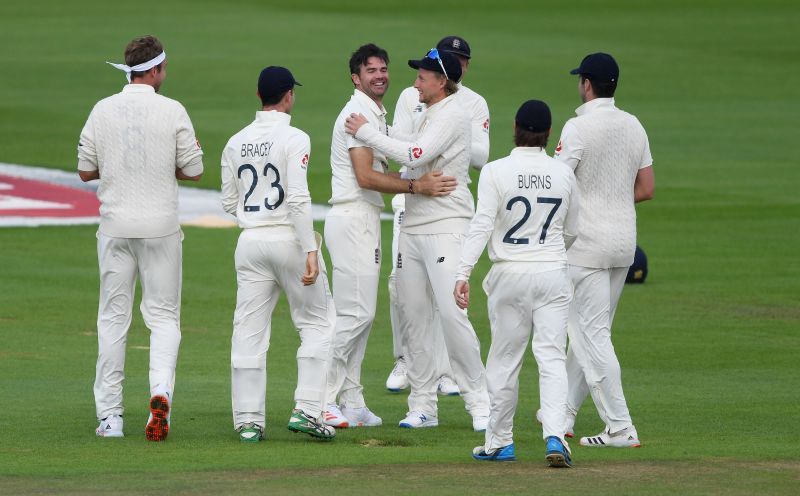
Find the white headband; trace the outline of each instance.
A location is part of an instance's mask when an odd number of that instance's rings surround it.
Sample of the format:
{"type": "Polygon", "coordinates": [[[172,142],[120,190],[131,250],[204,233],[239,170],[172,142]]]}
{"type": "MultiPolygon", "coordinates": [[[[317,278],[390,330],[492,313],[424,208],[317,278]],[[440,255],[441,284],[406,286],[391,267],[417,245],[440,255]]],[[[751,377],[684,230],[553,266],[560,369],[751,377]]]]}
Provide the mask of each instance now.
{"type": "Polygon", "coordinates": [[[116,68],[125,72],[129,83],[131,80],[131,72],[142,72],[147,71],[160,64],[165,60],[166,56],[165,52],[163,50],[160,55],[148,61],[132,67],[122,64],[107,62],[106,63],[111,65],[116,68]]]}

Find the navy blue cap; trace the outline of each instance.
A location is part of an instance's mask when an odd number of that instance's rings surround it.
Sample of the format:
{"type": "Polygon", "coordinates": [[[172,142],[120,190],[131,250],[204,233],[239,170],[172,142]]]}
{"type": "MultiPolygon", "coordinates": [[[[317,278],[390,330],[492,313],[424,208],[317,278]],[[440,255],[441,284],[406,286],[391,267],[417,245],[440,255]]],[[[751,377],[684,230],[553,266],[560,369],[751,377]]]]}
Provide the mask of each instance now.
{"type": "Polygon", "coordinates": [[[552,121],[551,112],[548,106],[545,102],[538,100],[528,100],[521,105],[516,114],[515,121],[517,126],[532,132],[547,132],[551,127],[552,121]]]}
{"type": "Polygon", "coordinates": [[[269,66],[261,71],[258,81],[258,90],[263,100],[283,93],[297,85],[303,86],[295,80],[291,72],[286,68],[278,66],[269,66]]]}
{"type": "Polygon", "coordinates": [[[579,74],[592,81],[593,80],[600,82],[617,82],[619,75],[619,68],[613,57],[609,54],[598,52],[586,56],[582,61],[579,67],[569,72],[574,75],[579,74]]]}
{"type": "Polygon", "coordinates": [[[648,274],[648,264],[647,257],[642,248],[637,245],[635,251],[634,262],[629,268],[626,278],[626,283],[644,283],[648,274]]]}
{"type": "Polygon", "coordinates": [[[436,48],[441,52],[451,53],[462,56],[468,59],[471,59],[471,51],[469,45],[466,40],[458,36],[453,35],[445,37],[437,43],[436,48]]]}
{"type": "Polygon", "coordinates": [[[449,53],[437,51],[439,49],[432,49],[421,60],[409,60],[408,64],[411,68],[418,69],[424,69],[446,75],[449,80],[457,82],[461,79],[462,73],[461,65],[456,56],[449,53]]]}

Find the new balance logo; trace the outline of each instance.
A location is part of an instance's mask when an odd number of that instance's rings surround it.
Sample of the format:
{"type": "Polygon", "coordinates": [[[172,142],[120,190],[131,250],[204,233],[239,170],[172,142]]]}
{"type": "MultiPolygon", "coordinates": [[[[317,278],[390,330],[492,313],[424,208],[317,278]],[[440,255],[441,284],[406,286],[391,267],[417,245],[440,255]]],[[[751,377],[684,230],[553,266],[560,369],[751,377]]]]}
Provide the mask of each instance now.
{"type": "Polygon", "coordinates": [[[380,264],[380,249],[378,248],[375,249],[375,254],[374,258],[375,264],[380,264]]]}
{"type": "Polygon", "coordinates": [[[396,264],[396,268],[400,269],[401,267],[402,269],[402,256],[399,252],[398,254],[396,264]]]}
{"type": "Polygon", "coordinates": [[[436,263],[443,263],[445,261],[445,257],[440,257],[438,258],[436,263]]]}

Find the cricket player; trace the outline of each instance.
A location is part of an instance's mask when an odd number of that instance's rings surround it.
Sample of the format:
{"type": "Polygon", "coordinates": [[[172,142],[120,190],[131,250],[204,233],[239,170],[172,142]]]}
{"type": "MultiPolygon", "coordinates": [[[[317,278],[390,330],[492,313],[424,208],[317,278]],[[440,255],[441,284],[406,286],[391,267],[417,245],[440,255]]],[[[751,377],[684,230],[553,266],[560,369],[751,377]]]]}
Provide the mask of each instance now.
{"type": "MultiPolygon", "coordinates": [[[[471,49],[466,40],[458,36],[446,36],[438,42],[436,46],[440,53],[449,53],[455,55],[462,67],[462,74],[456,98],[469,115],[472,127],[470,153],[470,166],[478,170],[488,161],[490,143],[489,136],[490,117],[488,107],[484,98],[463,84],[463,80],[469,67],[471,56],[471,49]]],[[[394,267],[389,278],[390,313],[393,335],[393,349],[395,360],[395,365],[386,382],[387,389],[396,392],[408,387],[402,337],[399,333],[396,286],[396,270],[394,267]]],[[[411,135],[414,130],[414,124],[420,122],[427,106],[419,101],[419,92],[412,86],[402,92],[396,104],[393,123],[393,132],[411,135]]],[[[435,346],[439,360],[438,368],[441,373],[437,388],[439,395],[459,395],[458,385],[452,379],[452,371],[447,355],[442,335],[437,332],[435,346]]],[[[392,251],[393,260],[396,260],[400,227],[404,214],[404,195],[396,195],[392,201],[394,216],[392,251]]],[[[439,325],[437,316],[433,325],[439,325]]]]}
{"type": "Polygon", "coordinates": [[[367,117],[370,126],[385,135],[388,131],[382,100],[389,86],[388,53],[372,43],[360,47],[352,54],[349,64],[354,93],[335,121],[331,143],[332,197],[329,202],[332,206],[325,223],[325,237],[333,265],[333,287],[337,315],[333,354],[329,376],[328,404],[324,416],[326,424],[336,427],[381,425],[382,419],[367,409],[360,378],[367,341],[376,310],[381,254],[380,216],[384,205],[381,193],[405,193],[412,187],[416,193],[442,197],[455,189],[455,177],[444,177],[441,172],[432,172],[413,182],[388,171],[387,160],[383,153],[373,149],[345,132],[344,120],[352,113],[359,113],[367,117]]]}
{"type": "Polygon", "coordinates": [[[583,103],[576,111],[577,117],[570,118],[564,126],[555,156],[574,170],[582,195],[582,206],[580,216],[581,235],[568,252],[574,296],[570,314],[569,337],[570,346],[567,357],[570,390],[568,405],[567,431],[572,431],[576,414],[587,394],[591,393],[599,414],[606,425],[606,430],[595,436],[581,438],[580,445],[602,447],[639,447],[640,442],[629,412],[622,388],[620,366],[611,341],[611,325],[629,267],[633,261],[636,244],[636,214],[634,203],[653,198],[654,178],[647,134],[636,117],[617,108],[613,97],[619,80],[619,67],[612,56],[604,53],[595,53],[586,56],[572,73],[579,76],[579,93],[583,103]]]}
{"type": "Polygon", "coordinates": [[[309,161],[310,143],[308,135],[289,124],[295,100],[295,85],[300,85],[285,67],[270,66],[261,71],[258,81],[258,93],[263,106],[253,122],[233,136],[224,148],[221,163],[223,209],[236,216],[242,229],[235,254],[238,290],[234,317],[231,356],[233,421],[242,442],[257,442],[264,438],[266,402],[266,373],[272,314],[282,290],[287,296],[294,326],[299,331],[300,345],[297,351],[297,387],[294,394],[295,404],[288,425],[289,430],[328,440],[335,436],[335,429],[325,425],[322,420],[330,353],[335,325],[335,307],[329,288],[319,240],[314,232],[306,174],[309,161]]]}
{"type": "Polygon", "coordinates": [[[532,349],[538,365],[542,423],[548,463],[555,467],[571,467],[571,455],[565,437],[567,391],[566,354],[567,325],[572,294],[568,271],[566,250],[577,236],[578,192],[575,177],[571,169],[562,163],[547,156],[545,149],[551,126],[551,112],[543,101],[529,100],[520,107],[515,117],[514,138],[516,146],[508,157],[487,164],[481,171],[478,189],[478,206],[463,247],[454,293],[458,307],[467,308],[470,295],[469,276],[488,241],[490,259],[494,263],[482,286],[487,293],[492,340],[486,367],[488,389],[491,401],[491,413],[484,444],[473,449],[474,459],[490,461],[510,461],[516,459],[512,431],[518,397],[519,375],[525,350],[533,332],[532,349]]]}
{"type": "Polygon", "coordinates": [[[81,133],[78,149],[78,171],[83,182],[99,179],[100,223],[97,235],[97,247],[100,277],[100,292],[97,324],[98,338],[98,355],[94,393],[99,424],[95,435],[103,437],[123,437],[123,389],[126,339],[131,320],[136,280],[140,280],[142,295],[140,308],[146,325],[150,330],[150,415],[145,428],[146,440],[163,441],[169,432],[176,363],[181,336],[180,330],[182,235],[178,219],[178,180],[199,181],[203,172],[202,153],[187,112],[181,104],[158,93],[166,76],[167,59],[162,44],[156,37],[148,35],[132,40],[125,49],[125,64],[111,64],[126,73],[129,83],[119,93],[99,101],[93,109],[81,133]]]}
{"type": "Polygon", "coordinates": [[[389,137],[367,124],[366,118],[353,113],[346,121],[347,132],[368,145],[408,168],[407,175],[412,184],[425,173],[439,170],[456,178],[459,184],[450,195],[443,197],[426,197],[416,194],[412,186],[406,195],[406,211],[401,230],[396,266],[401,331],[406,338],[408,376],[411,389],[408,399],[409,411],[399,426],[411,428],[438,426],[437,405],[437,388],[438,374],[434,336],[438,332],[443,333],[451,364],[469,412],[473,416],[473,430],[484,431],[488,422],[489,406],[479,342],[465,311],[458,308],[451,296],[462,240],[474,211],[472,194],[467,186],[471,132],[469,118],[461,108],[455,96],[461,76],[461,67],[455,56],[432,49],[423,59],[409,61],[409,66],[418,70],[415,86],[419,93],[419,100],[428,107],[410,142],[389,137]],[[431,329],[430,324],[438,307],[442,329],[431,329]]]}

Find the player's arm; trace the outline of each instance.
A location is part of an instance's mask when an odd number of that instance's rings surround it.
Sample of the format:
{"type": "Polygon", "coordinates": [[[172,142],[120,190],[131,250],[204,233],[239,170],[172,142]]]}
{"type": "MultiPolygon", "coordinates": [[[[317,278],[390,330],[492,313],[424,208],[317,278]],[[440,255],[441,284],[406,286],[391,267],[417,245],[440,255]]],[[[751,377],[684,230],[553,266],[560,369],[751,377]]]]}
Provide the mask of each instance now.
{"type": "Polygon", "coordinates": [[[634,187],[634,200],[636,203],[653,199],[654,195],[654,174],[652,166],[648,166],[639,169],[636,176],[634,187]]]}
{"type": "Polygon", "coordinates": [[[100,178],[99,170],[89,171],[87,171],[79,170],[79,175],[80,179],[84,182],[86,182],[100,178]]]}
{"type": "Polygon", "coordinates": [[[574,174],[570,173],[570,195],[567,213],[564,221],[563,236],[564,234],[565,249],[569,249],[577,238],[579,233],[579,226],[578,222],[580,206],[580,189],[574,174]]]}
{"type": "Polygon", "coordinates": [[[183,107],[181,106],[177,116],[176,131],[176,166],[175,177],[180,180],[200,181],[203,173],[203,166],[202,159],[203,153],[198,140],[197,141],[193,127],[188,115],[183,107]]]}
{"type": "Polygon", "coordinates": [[[449,126],[442,122],[430,121],[428,125],[415,141],[408,141],[398,140],[385,135],[373,127],[368,125],[365,117],[360,114],[352,114],[347,119],[345,124],[347,133],[352,135],[369,146],[380,150],[390,158],[398,163],[411,169],[425,165],[433,161],[452,144],[456,137],[456,130],[454,126],[449,126]]]}
{"type": "Polygon", "coordinates": [[[365,147],[355,147],[349,149],[350,158],[358,184],[362,188],[385,193],[417,193],[432,196],[446,196],[456,188],[457,182],[455,178],[450,176],[443,176],[441,171],[436,171],[426,174],[416,181],[401,179],[399,174],[389,175],[376,171],[372,168],[373,158],[373,152],[371,148],[365,147]]]}
{"type": "Polygon", "coordinates": [[[202,173],[198,174],[200,175],[190,176],[185,174],[182,169],[178,168],[176,168],[175,175],[176,179],[181,180],[185,180],[197,182],[198,181],[202,178],[202,173]]]}
{"type": "Polygon", "coordinates": [[[481,98],[477,111],[472,117],[472,134],[470,154],[470,166],[479,171],[488,161],[490,149],[490,138],[489,134],[490,116],[488,106],[483,98],[481,98]]]}
{"type": "Polygon", "coordinates": [[[236,216],[239,199],[239,193],[237,185],[237,178],[235,173],[233,164],[229,157],[230,150],[227,145],[222,153],[221,162],[221,201],[223,209],[232,215],[236,216]]]}
{"type": "Polygon", "coordinates": [[[303,251],[306,255],[306,269],[301,278],[302,284],[307,285],[314,284],[319,273],[318,254],[318,247],[313,228],[313,220],[311,210],[311,200],[307,182],[307,170],[310,154],[310,138],[304,133],[297,133],[290,137],[287,146],[287,161],[286,200],[289,210],[289,215],[292,220],[296,235],[303,251]]]}
{"type": "Polygon", "coordinates": [[[571,119],[564,126],[557,146],[554,153],[553,157],[568,165],[574,171],[582,159],[585,147],[571,119]]]}
{"type": "Polygon", "coordinates": [[[100,178],[95,142],[94,124],[93,119],[94,110],[93,110],[80,134],[78,149],[78,173],[82,181],[86,182],[100,178]]]}
{"type": "MultiPolygon", "coordinates": [[[[653,199],[654,195],[654,172],[652,167],[653,161],[648,140],[645,133],[645,138],[640,161],[640,167],[637,173],[634,185],[634,201],[636,203],[653,199]]],[[[644,133],[643,127],[642,132],[644,133]]]]}
{"type": "Polygon", "coordinates": [[[469,278],[474,267],[486,246],[494,227],[497,215],[500,198],[500,193],[495,185],[491,167],[482,169],[479,179],[478,188],[478,202],[475,215],[470,223],[469,230],[462,247],[460,263],[456,276],[456,282],[454,293],[457,305],[463,309],[469,305],[469,278]]]}

